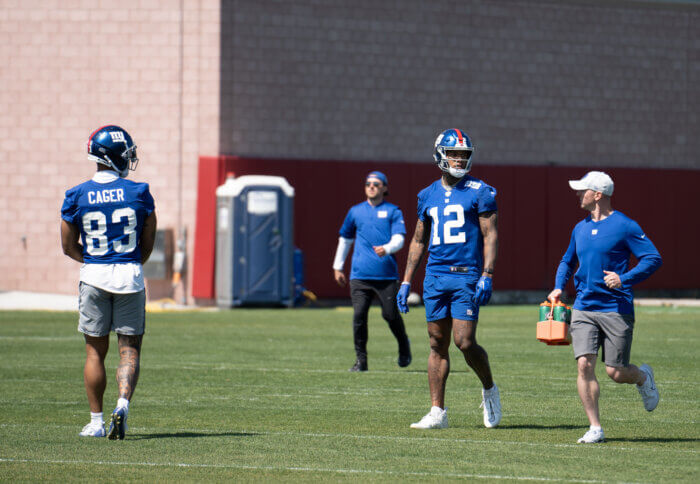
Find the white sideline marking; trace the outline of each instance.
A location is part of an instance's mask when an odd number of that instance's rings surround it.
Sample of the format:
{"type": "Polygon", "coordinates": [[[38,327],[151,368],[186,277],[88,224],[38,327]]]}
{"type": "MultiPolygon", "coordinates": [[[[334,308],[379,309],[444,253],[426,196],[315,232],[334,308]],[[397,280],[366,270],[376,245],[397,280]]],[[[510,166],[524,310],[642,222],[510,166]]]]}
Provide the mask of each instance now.
{"type": "MultiPolygon", "coordinates": [[[[317,468],[290,466],[258,466],[230,464],[163,463],[147,462],[124,462],[102,461],[73,460],[24,459],[0,458],[0,462],[15,463],[60,464],[78,464],[128,466],[159,467],[210,468],[251,470],[317,472],[349,474],[367,474],[426,477],[436,477],[434,472],[405,472],[357,469],[349,469],[317,468]]],[[[596,484],[606,482],[598,480],[568,479],[543,477],[498,475],[459,473],[438,473],[440,477],[495,479],[508,480],[537,481],[552,481],[576,483],[596,484]]]]}

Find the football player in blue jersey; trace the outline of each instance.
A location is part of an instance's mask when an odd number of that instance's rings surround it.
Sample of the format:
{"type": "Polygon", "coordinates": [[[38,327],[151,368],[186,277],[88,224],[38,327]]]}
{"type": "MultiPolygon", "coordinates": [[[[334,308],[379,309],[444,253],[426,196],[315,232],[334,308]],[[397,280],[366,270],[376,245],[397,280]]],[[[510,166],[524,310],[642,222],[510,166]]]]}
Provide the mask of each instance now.
{"type": "Polygon", "coordinates": [[[79,321],[78,330],[84,334],[86,345],[86,360],[84,368],[84,379],[92,419],[78,435],[89,437],[104,437],[103,398],[106,385],[106,374],[104,362],[109,346],[110,331],[117,333],[120,359],[116,374],[118,386],[118,400],[107,435],[111,439],[125,439],[129,403],[138,380],[140,365],[140,350],[145,327],[145,304],[146,298],[142,265],[149,257],[155,244],[156,218],[154,203],[147,184],[126,180],[129,171],[135,169],[137,164],[136,147],[130,135],[121,127],[110,125],[94,131],[88,141],[88,159],[97,163],[97,171],[91,180],[67,190],[61,211],[61,237],[63,250],[66,255],[81,263],[79,291],[79,321]]]}
{"type": "Polygon", "coordinates": [[[383,200],[388,193],[388,184],[387,177],[379,171],[373,171],[366,177],[365,184],[366,201],[351,207],[340,230],[340,236],[333,265],[335,281],[343,288],[347,283],[346,277],[343,271],[343,264],[354,241],[350,280],[351,298],[354,310],[353,328],[356,362],[349,370],[355,372],[368,370],[367,355],[367,343],[368,337],[367,318],[370,305],[374,297],[378,298],[382,308],[382,313],[398,343],[398,366],[407,367],[412,359],[409,340],[406,333],[403,320],[397,309],[396,296],[398,289],[398,272],[396,259],[394,254],[404,246],[405,226],[402,211],[396,206],[383,200]]]}
{"type": "Polygon", "coordinates": [[[559,301],[566,284],[578,264],[574,277],[576,292],[570,327],[574,353],[578,368],[577,386],[579,395],[590,424],[589,430],[579,439],[578,443],[597,443],[605,441],[600,421],[598,401],[600,389],[595,373],[598,350],[602,347],[602,357],[608,376],[617,383],[636,384],[646,410],[653,411],[660,400],[652,368],[645,364],[638,367],[629,363],[634,325],[633,285],[644,280],[660,267],[662,262],[659,252],[637,223],[612,207],[611,201],[614,185],[610,176],[600,171],[590,171],[582,179],[569,181],[569,186],[577,192],[581,208],[591,213],[574,227],[569,245],[558,267],[554,288],[547,297],[554,303],[559,301]],[[639,260],[635,267],[629,269],[629,260],[632,253],[639,260]]]}
{"type": "Polygon", "coordinates": [[[501,407],[498,387],[494,383],[486,351],[476,341],[479,307],[488,303],[491,297],[493,276],[498,244],[496,190],[484,182],[467,174],[470,170],[474,148],[467,134],[458,129],[448,129],[438,136],[435,143],[434,158],[443,176],[418,194],[418,218],[414,235],[410,245],[404,278],[397,296],[398,306],[401,312],[408,312],[407,300],[413,276],[427,249],[428,255],[423,295],[430,346],[428,365],[429,386],[432,406],[429,413],[410,427],[420,429],[446,428],[448,424],[445,402],[445,386],[450,367],[449,348],[451,337],[464,356],[467,363],[476,373],[482,384],[483,424],[489,428],[497,426],[501,419],[501,407]]]}

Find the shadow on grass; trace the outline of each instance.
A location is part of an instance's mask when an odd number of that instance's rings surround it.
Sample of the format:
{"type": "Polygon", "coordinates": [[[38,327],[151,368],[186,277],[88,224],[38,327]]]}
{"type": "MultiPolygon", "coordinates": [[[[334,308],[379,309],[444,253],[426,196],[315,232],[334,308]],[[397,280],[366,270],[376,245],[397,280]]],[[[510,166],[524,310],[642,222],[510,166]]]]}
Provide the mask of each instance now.
{"type": "Polygon", "coordinates": [[[257,436],[261,434],[250,432],[173,432],[169,433],[138,434],[127,434],[127,440],[145,440],[154,439],[177,438],[195,438],[218,437],[248,437],[257,436]]]}
{"type": "Polygon", "coordinates": [[[570,430],[582,428],[582,425],[572,425],[568,424],[556,425],[549,425],[527,424],[523,424],[519,425],[500,425],[496,428],[501,429],[540,429],[544,430],[555,429],[559,429],[570,430]]]}
{"type": "Polygon", "coordinates": [[[700,439],[696,438],[679,438],[667,437],[669,438],[661,437],[648,437],[626,438],[610,438],[606,437],[606,442],[648,442],[653,443],[676,442],[686,442],[695,443],[700,442],[700,439]]]}

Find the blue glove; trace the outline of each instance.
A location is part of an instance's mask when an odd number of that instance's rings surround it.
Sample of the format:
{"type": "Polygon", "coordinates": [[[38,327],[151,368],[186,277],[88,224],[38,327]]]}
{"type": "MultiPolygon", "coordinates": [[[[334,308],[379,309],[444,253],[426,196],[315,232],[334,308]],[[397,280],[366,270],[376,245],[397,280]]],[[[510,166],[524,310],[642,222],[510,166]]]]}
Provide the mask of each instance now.
{"type": "Polygon", "coordinates": [[[492,278],[487,276],[481,276],[477,284],[476,288],[476,292],[473,298],[473,302],[478,306],[482,306],[488,304],[492,294],[492,278]]]}
{"type": "Polygon", "coordinates": [[[397,295],[397,304],[398,308],[401,313],[409,313],[409,308],[407,303],[407,299],[409,295],[411,286],[410,283],[404,282],[400,285],[400,289],[397,295]]]}

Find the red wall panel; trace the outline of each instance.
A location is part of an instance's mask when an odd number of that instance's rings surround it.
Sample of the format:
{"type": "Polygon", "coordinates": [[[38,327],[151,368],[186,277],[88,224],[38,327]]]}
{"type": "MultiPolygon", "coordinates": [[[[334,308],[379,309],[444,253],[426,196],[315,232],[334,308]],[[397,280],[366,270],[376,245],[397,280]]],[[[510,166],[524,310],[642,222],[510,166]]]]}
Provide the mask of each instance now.
{"type": "MultiPolygon", "coordinates": [[[[415,227],[417,193],[440,176],[439,170],[431,163],[311,161],[295,160],[266,160],[231,157],[201,157],[200,164],[193,284],[193,297],[214,298],[215,216],[215,188],[224,182],[227,171],[239,176],[251,174],[284,176],[295,189],[295,245],[304,251],[306,287],[322,298],[345,298],[349,290],[337,287],[333,280],[331,267],[340,226],[350,206],[364,200],[364,178],[371,170],[380,170],[388,176],[390,193],[387,200],[398,205],[403,211],[408,232],[405,247],[397,255],[402,276],[409,241],[415,227]]],[[[471,174],[497,188],[499,209],[499,249],[494,286],[497,290],[543,290],[543,295],[551,288],[556,267],[568,244],[572,227],[587,214],[578,207],[578,199],[567,183],[568,179],[580,178],[589,169],[578,167],[527,166],[491,166],[476,164],[471,174]]],[[[638,221],[660,250],[665,264],[656,274],[638,286],[647,289],[695,289],[699,287],[700,260],[693,255],[700,238],[700,226],[697,222],[700,203],[694,193],[700,185],[700,170],[653,170],[610,168],[605,170],[615,179],[614,207],[638,221]]],[[[421,291],[423,273],[421,268],[414,281],[414,288],[421,291]]]]}

